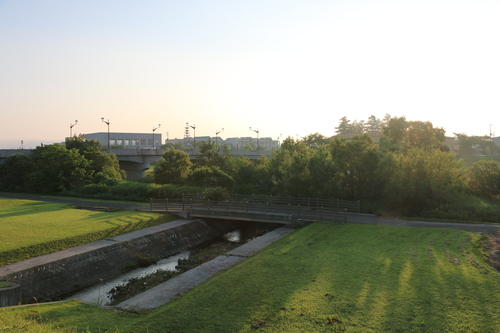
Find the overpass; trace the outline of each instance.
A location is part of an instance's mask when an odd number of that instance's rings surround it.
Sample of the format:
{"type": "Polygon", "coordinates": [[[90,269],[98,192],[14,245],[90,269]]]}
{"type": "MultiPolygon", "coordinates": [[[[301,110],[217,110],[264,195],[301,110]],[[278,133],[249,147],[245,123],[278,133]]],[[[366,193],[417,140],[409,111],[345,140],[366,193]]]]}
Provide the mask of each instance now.
{"type": "MultiPolygon", "coordinates": [[[[113,148],[108,151],[114,153],[119,161],[121,169],[125,170],[129,179],[140,178],[144,178],[144,172],[150,168],[151,164],[156,162],[162,158],[162,155],[167,149],[113,149],[113,148]]],[[[240,156],[245,157],[251,160],[256,160],[261,158],[261,156],[272,157],[273,151],[232,150],[231,153],[234,156],[240,156]]],[[[14,154],[21,154],[30,155],[32,150],[24,149],[0,149],[0,163],[2,163],[5,158],[14,154]]],[[[180,149],[189,154],[190,160],[195,161],[200,152],[199,149],[180,149]]]]}

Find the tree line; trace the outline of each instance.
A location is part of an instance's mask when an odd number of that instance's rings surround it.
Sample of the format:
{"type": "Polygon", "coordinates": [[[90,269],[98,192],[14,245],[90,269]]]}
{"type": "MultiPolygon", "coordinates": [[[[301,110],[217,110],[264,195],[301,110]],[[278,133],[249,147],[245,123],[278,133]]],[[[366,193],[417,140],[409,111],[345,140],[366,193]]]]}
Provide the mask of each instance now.
{"type": "MultiPolygon", "coordinates": [[[[377,144],[366,131],[346,137],[340,135],[330,139],[316,132],[300,140],[289,137],[282,142],[281,149],[274,152],[272,160],[262,156],[257,162],[234,156],[226,149],[214,149],[213,144],[204,142],[194,165],[187,154],[175,149],[168,149],[154,170],[154,182],[161,184],[181,184],[206,187],[216,187],[238,194],[263,194],[283,196],[316,197],[350,200],[361,200],[369,212],[391,212],[402,215],[453,218],[457,216],[467,219],[472,215],[477,216],[477,211],[469,206],[477,204],[477,198],[494,203],[500,201],[500,164],[495,161],[479,161],[468,167],[445,144],[445,130],[433,127],[431,122],[409,121],[404,117],[389,117],[379,123],[380,138],[377,144]]],[[[346,117],[340,120],[339,128],[346,124],[346,117]]],[[[488,219],[497,218],[488,213],[488,219]]]]}
{"type": "MultiPolygon", "coordinates": [[[[262,157],[256,160],[233,156],[227,147],[215,149],[214,143],[200,142],[200,151],[194,163],[190,161],[188,154],[175,148],[166,150],[152,172],[149,185],[129,185],[140,183],[126,181],[115,155],[107,153],[99,142],[76,136],[66,141],[66,145],[48,145],[36,148],[31,155],[11,155],[0,166],[0,191],[51,193],[72,193],[110,199],[138,198],[142,201],[151,196],[166,197],[188,191],[203,191],[207,194],[220,198],[227,193],[361,200],[363,211],[372,213],[471,220],[496,221],[500,215],[496,209],[500,196],[500,163],[483,160],[468,166],[445,146],[444,129],[434,127],[430,122],[409,121],[404,117],[386,117],[382,122],[373,117],[360,135],[340,131],[348,121],[345,117],[340,120],[337,136],[329,138],[315,132],[301,139],[286,138],[270,158],[262,157]],[[368,128],[376,129],[380,135],[375,143],[368,128]]],[[[480,140],[464,136],[462,145],[480,145],[480,140]]],[[[491,142],[483,145],[486,151],[495,152],[495,145],[491,142]]]]}
{"type": "Polygon", "coordinates": [[[0,191],[39,193],[58,193],[87,185],[100,183],[111,185],[126,178],[125,172],[121,170],[116,155],[106,153],[98,140],[85,140],[85,136],[75,136],[66,140],[66,145],[42,145],[33,150],[30,155],[16,154],[7,157],[4,162],[0,164],[0,191]]]}

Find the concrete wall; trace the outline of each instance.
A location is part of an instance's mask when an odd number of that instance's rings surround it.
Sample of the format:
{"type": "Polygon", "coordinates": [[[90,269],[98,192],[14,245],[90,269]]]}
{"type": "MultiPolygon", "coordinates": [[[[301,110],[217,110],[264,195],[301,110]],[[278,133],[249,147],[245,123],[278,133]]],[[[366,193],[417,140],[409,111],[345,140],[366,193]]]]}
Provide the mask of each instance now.
{"type": "Polygon", "coordinates": [[[46,300],[57,298],[79,290],[85,287],[110,279],[119,275],[149,259],[158,260],[169,256],[217,237],[230,230],[229,224],[210,225],[200,220],[180,220],[122,235],[76,247],[55,253],[34,258],[9,265],[0,267],[0,277],[21,285],[23,299],[23,303],[29,303],[46,300]]]}

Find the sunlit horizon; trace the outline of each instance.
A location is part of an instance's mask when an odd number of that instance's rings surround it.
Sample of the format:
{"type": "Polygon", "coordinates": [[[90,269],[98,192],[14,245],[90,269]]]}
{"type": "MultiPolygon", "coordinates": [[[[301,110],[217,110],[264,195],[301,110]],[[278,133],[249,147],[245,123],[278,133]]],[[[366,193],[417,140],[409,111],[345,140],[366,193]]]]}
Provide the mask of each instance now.
{"type": "Polygon", "coordinates": [[[111,132],[148,133],[159,124],[163,139],[183,138],[186,122],[196,126],[196,136],[213,136],[224,127],[223,138],[256,136],[249,128],[258,129],[261,137],[301,138],[315,132],[331,138],[342,116],[354,121],[368,120],[371,114],[382,120],[386,114],[417,121],[430,121],[434,127],[445,128],[447,137],[457,133],[481,136],[500,133],[500,100],[497,95],[500,90],[500,45],[496,42],[500,33],[500,4],[492,1],[429,0],[417,1],[365,0],[347,1],[211,1],[151,1],[146,3],[83,1],[60,2],[0,0],[0,83],[1,99],[0,148],[20,148],[22,139],[27,150],[38,145],[63,142],[70,133],[70,124],[78,120],[71,132],[76,135],[108,131],[101,118],[109,119],[111,132]]]}

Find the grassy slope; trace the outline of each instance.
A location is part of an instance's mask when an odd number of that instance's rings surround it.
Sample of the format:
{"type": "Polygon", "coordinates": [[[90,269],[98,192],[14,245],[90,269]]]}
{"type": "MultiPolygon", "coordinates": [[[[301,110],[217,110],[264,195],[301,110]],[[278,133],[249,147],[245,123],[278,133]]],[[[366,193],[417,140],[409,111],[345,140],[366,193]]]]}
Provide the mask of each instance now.
{"type": "Polygon", "coordinates": [[[78,209],[73,209],[71,205],[12,199],[0,199],[0,266],[35,256],[52,252],[78,245],[124,233],[165,222],[173,219],[173,217],[154,213],[134,211],[103,212],[78,209]]]}
{"type": "Polygon", "coordinates": [[[107,332],[254,332],[252,325],[260,325],[259,332],[321,332],[330,331],[365,332],[495,332],[500,330],[500,275],[487,266],[477,246],[479,235],[457,230],[339,224],[315,224],[299,230],[204,284],[159,309],[140,315],[125,315],[72,302],[34,307],[0,310],[0,327],[34,316],[42,319],[32,321],[34,327],[38,326],[49,331],[72,331],[68,326],[78,327],[77,331],[107,332]],[[68,329],[56,329],[64,325],[68,329]]]}

